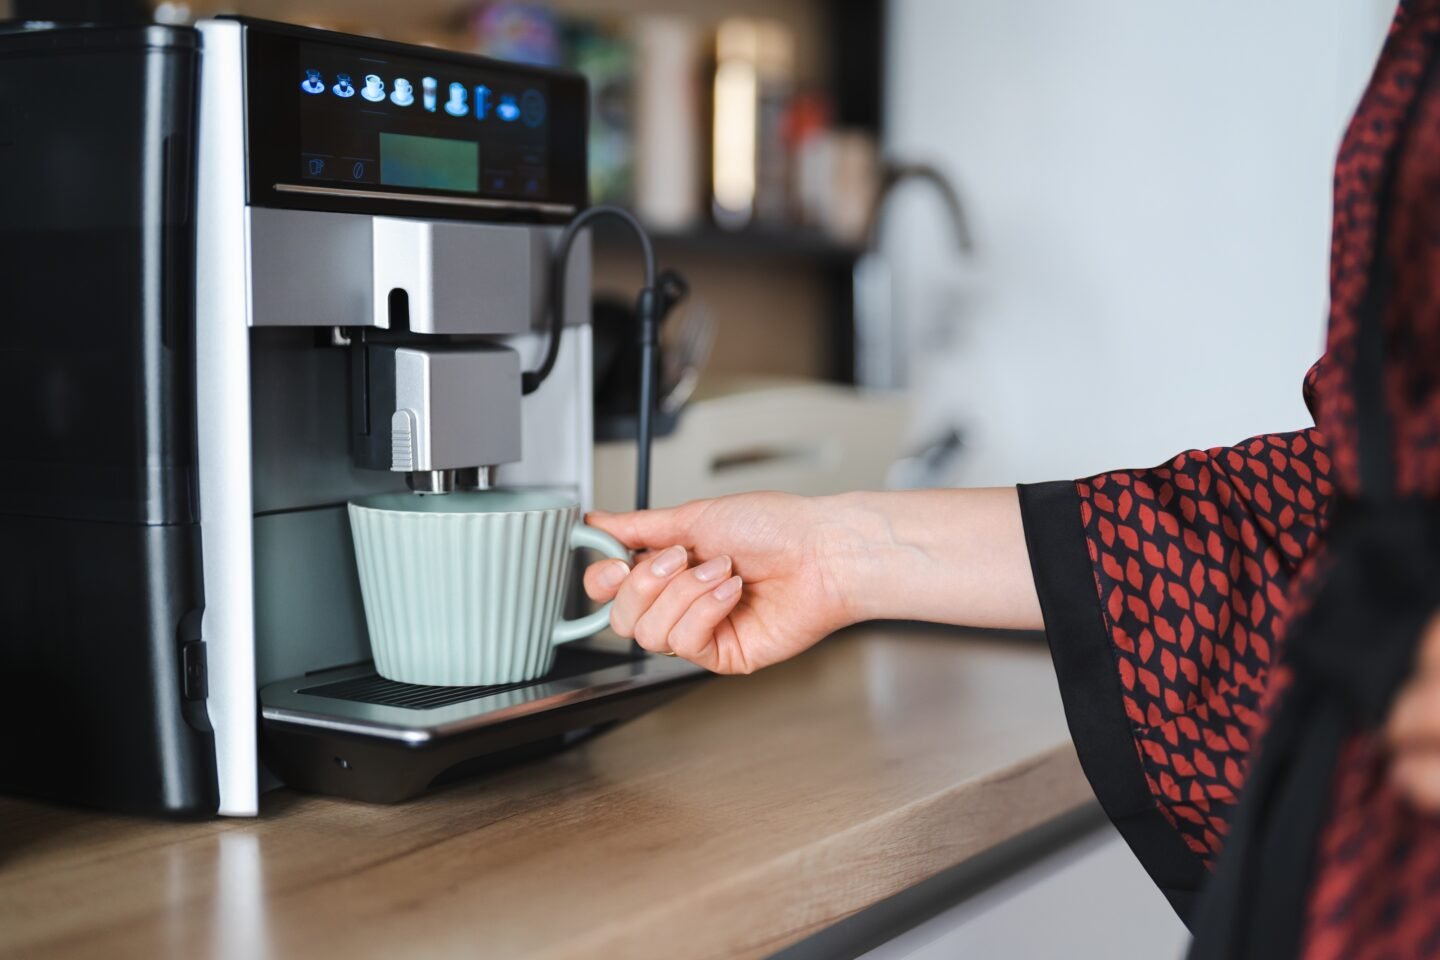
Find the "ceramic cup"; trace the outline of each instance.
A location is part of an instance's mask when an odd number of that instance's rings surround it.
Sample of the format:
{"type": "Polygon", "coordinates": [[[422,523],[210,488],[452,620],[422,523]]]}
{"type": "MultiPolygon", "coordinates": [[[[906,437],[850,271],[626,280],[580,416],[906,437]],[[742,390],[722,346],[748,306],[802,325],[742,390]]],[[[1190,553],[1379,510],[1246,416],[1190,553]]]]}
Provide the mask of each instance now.
{"type": "Polygon", "coordinates": [[[348,504],[360,583],[376,669],[384,678],[407,683],[446,686],[483,686],[521,682],[541,677],[553,666],[556,645],[594,635],[608,624],[609,605],[577,621],[560,620],[573,550],[585,547],[629,562],[628,551],[609,535],[581,523],[578,503],[563,494],[520,491],[481,491],[429,496],[401,493],[370,496],[348,504]]]}

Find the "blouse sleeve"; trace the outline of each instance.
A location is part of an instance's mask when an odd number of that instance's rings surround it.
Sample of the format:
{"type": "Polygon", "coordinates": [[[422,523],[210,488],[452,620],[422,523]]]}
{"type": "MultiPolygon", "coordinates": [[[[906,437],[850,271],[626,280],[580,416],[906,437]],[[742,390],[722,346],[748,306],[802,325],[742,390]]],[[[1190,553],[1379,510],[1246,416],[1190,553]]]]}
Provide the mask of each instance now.
{"type": "Polygon", "coordinates": [[[1268,672],[1277,652],[1290,577],[1317,544],[1332,491],[1324,440],[1313,430],[1258,437],[1234,447],[1185,452],[1155,469],[1114,471],[1079,481],[1020,486],[1020,498],[1027,542],[1070,731],[1084,769],[1103,808],[1181,917],[1185,918],[1227,830],[1227,822],[1241,785],[1268,672]]]}

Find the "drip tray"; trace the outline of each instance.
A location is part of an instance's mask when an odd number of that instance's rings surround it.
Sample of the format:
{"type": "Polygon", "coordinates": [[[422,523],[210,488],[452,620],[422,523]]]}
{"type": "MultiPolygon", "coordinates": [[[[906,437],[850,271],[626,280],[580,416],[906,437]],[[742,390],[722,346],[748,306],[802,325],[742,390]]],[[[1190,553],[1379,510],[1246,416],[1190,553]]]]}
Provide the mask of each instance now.
{"type": "Polygon", "coordinates": [[[288,784],[303,789],[376,802],[394,802],[417,795],[438,778],[483,772],[561,749],[673,698],[707,673],[684,661],[600,646],[573,644],[559,647],[555,667],[543,678],[525,683],[483,687],[432,687],[399,683],[381,678],[370,663],[315,673],[270,684],[261,690],[262,751],[267,765],[288,784]]]}
{"type": "MultiPolygon", "coordinates": [[[[577,676],[647,660],[643,655],[587,649],[566,650],[562,648],[551,671],[540,680],[501,685],[468,687],[440,687],[401,683],[380,677],[371,667],[361,675],[300,688],[294,692],[301,695],[383,706],[393,706],[420,711],[450,706],[550,684],[577,676]]],[[[305,678],[308,683],[317,679],[319,675],[305,678]]]]}

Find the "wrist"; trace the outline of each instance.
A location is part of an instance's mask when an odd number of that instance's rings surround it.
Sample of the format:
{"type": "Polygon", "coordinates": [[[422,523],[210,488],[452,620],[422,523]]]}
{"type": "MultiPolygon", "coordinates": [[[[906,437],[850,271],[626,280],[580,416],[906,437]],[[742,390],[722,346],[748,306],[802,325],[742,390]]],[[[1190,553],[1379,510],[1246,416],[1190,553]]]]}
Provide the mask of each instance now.
{"type": "Polygon", "coordinates": [[[847,493],[818,498],[814,503],[820,512],[818,527],[822,532],[822,561],[838,607],[837,614],[842,626],[897,616],[885,582],[887,572],[894,569],[894,541],[892,521],[886,514],[883,501],[895,495],[868,491],[847,493]]]}

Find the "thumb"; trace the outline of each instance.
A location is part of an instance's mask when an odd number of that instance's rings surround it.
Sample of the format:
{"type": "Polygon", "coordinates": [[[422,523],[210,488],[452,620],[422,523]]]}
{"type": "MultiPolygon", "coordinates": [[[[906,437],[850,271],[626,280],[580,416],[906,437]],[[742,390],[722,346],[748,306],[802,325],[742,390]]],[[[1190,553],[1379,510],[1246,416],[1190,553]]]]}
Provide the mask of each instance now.
{"type": "Polygon", "coordinates": [[[666,548],[674,545],[691,546],[689,527],[682,508],[670,508],[612,514],[602,511],[593,511],[584,518],[588,524],[610,534],[631,550],[666,548]]]}

